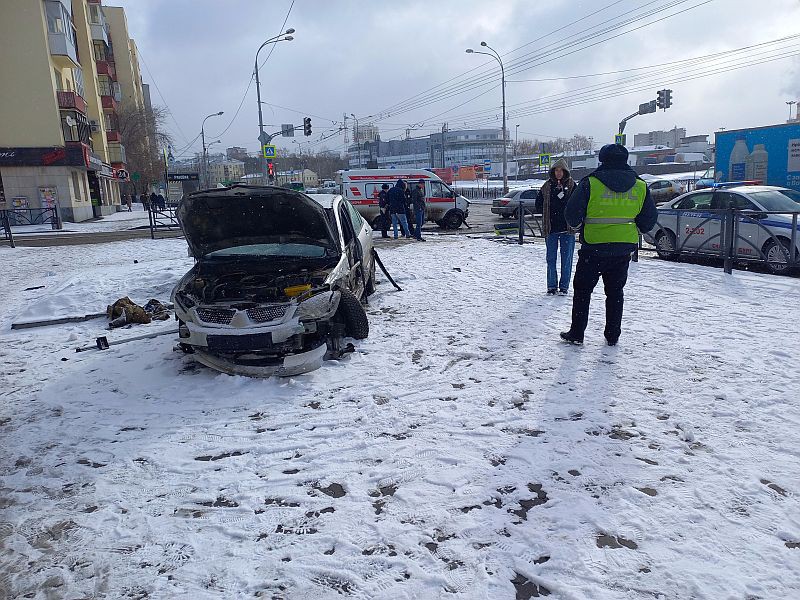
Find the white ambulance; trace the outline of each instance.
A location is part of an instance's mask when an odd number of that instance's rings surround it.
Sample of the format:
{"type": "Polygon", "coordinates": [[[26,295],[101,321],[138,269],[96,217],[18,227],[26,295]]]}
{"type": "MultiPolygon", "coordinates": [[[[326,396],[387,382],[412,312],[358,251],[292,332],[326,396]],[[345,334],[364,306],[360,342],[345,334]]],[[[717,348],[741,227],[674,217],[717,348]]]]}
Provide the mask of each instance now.
{"type": "Polygon", "coordinates": [[[376,230],[381,229],[381,215],[378,202],[378,197],[383,184],[394,186],[400,178],[405,180],[411,190],[422,179],[425,183],[425,192],[427,209],[426,220],[436,222],[440,227],[448,229],[459,229],[469,215],[469,203],[466,198],[457,194],[434,173],[424,169],[353,169],[339,172],[341,193],[376,230]]]}

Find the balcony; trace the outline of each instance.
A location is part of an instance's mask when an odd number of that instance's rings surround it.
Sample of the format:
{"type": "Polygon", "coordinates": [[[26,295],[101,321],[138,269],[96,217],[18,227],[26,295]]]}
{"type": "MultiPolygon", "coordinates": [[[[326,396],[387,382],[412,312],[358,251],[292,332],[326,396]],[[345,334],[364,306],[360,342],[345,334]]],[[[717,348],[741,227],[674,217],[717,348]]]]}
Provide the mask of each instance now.
{"type": "Polygon", "coordinates": [[[93,40],[105,42],[108,46],[109,42],[108,27],[104,21],[100,23],[91,23],[90,25],[92,37],[93,40]]]}
{"type": "Polygon", "coordinates": [[[118,103],[114,96],[108,95],[101,95],[102,108],[105,110],[110,110],[116,112],[118,108],[118,103]]]}
{"type": "Polygon", "coordinates": [[[45,0],[45,10],[47,19],[48,41],[49,49],[55,63],[62,68],[80,68],[78,56],[76,39],[77,37],[70,10],[61,2],[57,0],[45,0]]]}
{"type": "Polygon", "coordinates": [[[98,75],[103,75],[108,76],[111,80],[116,80],[116,73],[115,66],[114,62],[107,60],[96,60],[96,66],[98,75]]]}
{"type": "Polygon", "coordinates": [[[74,92],[68,91],[57,91],[58,105],[60,109],[74,109],[86,115],[87,106],[85,101],[81,96],[74,92]]]}
{"type": "Polygon", "coordinates": [[[107,130],[106,135],[107,142],[112,143],[121,143],[121,135],[119,131],[107,130]]]}
{"type": "Polygon", "coordinates": [[[127,162],[124,145],[114,143],[108,146],[108,154],[109,162],[116,168],[124,168],[127,162]]]}

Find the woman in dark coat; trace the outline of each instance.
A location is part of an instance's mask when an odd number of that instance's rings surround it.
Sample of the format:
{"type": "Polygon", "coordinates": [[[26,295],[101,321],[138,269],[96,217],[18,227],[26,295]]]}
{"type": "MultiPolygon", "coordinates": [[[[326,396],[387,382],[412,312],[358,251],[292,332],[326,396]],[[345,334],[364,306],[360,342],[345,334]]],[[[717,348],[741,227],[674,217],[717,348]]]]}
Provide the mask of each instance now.
{"type": "Polygon", "coordinates": [[[553,295],[557,293],[564,295],[568,294],[575,244],[575,233],[568,227],[564,213],[567,201],[575,188],[575,184],[570,175],[567,163],[563,159],[559,159],[551,166],[549,179],[538,192],[536,203],[536,212],[543,214],[542,227],[546,245],[547,277],[547,295],[553,295]],[[561,255],[561,271],[559,279],[556,266],[559,247],[561,255]]]}

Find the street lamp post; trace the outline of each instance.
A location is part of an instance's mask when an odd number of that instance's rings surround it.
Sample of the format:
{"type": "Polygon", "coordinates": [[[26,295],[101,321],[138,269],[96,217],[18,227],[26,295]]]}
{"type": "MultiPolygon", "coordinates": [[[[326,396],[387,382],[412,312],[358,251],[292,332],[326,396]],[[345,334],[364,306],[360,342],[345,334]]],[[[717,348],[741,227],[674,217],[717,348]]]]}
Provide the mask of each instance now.
{"type": "Polygon", "coordinates": [[[202,123],[201,128],[202,150],[202,160],[203,182],[205,188],[209,187],[208,186],[207,169],[207,148],[205,142],[204,131],[204,127],[206,120],[212,117],[224,115],[224,111],[219,111],[219,112],[211,114],[205,117],[202,123]]]}
{"type": "Polygon", "coordinates": [[[798,101],[786,101],[786,103],[789,107],[789,119],[791,122],[792,118],[792,106],[798,103],[796,102],[798,101]]]}
{"type": "Polygon", "coordinates": [[[481,46],[487,48],[492,53],[479,51],[468,48],[466,52],[472,54],[481,54],[489,56],[495,59],[499,63],[501,70],[502,106],[502,121],[503,143],[503,193],[508,193],[507,160],[507,139],[506,116],[505,81],[504,65],[499,54],[484,41],[482,41],[481,46]]]}
{"type": "Polygon", "coordinates": [[[518,129],[521,124],[516,124],[515,129],[515,134],[514,157],[515,161],[516,159],[517,167],[516,176],[516,180],[519,181],[519,170],[518,149],[518,129]]]}
{"type": "Polygon", "coordinates": [[[290,28],[283,33],[268,39],[260,46],[255,55],[254,68],[254,73],[256,84],[258,108],[259,128],[259,153],[262,164],[262,176],[264,185],[266,185],[268,180],[267,173],[267,162],[264,156],[263,149],[263,145],[267,144],[272,139],[264,133],[262,106],[260,88],[259,72],[258,57],[260,52],[266,45],[276,43],[283,41],[290,41],[294,39],[290,34],[294,33],[296,29],[290,28]]]}

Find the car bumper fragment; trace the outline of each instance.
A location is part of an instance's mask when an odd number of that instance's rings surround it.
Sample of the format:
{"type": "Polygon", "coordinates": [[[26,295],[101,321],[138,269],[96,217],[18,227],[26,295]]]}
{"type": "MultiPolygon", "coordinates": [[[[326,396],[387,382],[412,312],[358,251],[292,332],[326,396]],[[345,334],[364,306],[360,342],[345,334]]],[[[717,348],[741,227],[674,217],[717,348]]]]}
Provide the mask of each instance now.
{"type": "Polygon", "coordinates": [[[193,355],[195,359],[206,366],[227,374],[266,378],[271,376],[288,377],[310,372],[321,367],[328,348],[324,342],[318,346],[308,351],[295,353],[281,357],[265,358],[261,360],[256,364],[243,364],[244,361],[236,360],[230,360],[224,357],[209,353],[201,349],[196,349],[193,355]]]}

